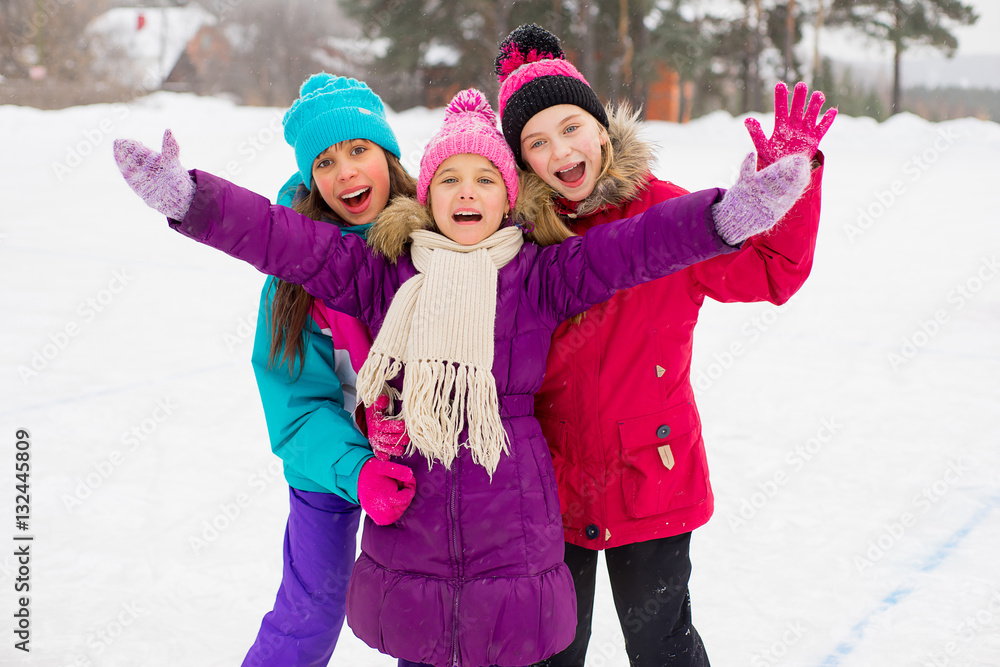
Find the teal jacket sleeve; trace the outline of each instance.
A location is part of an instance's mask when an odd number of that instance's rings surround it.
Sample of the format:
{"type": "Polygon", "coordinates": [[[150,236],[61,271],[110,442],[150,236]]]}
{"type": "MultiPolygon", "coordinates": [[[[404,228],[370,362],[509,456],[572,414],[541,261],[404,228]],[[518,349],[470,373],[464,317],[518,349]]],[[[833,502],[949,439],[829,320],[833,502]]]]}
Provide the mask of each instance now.
{"type": "Polygon", "coordinates": [[[322,333],[312,318],[308,319],[304,341],[305,357],[301,367],[296,360],[292,374],[286,360],[269,368],[269,339],[268,326],[277,282],[269,276],[262,291],[252,357],[252,364],[258,385],[272,450],[284,463],[285,475],[290,485],[303,490],[332,492],[357,504],[358,477],[361,467],[373,455],[367,440],[355,425],[351,415],[345,409],[341,383],[335,371],[334,347],[329,337],[322,333]]]}

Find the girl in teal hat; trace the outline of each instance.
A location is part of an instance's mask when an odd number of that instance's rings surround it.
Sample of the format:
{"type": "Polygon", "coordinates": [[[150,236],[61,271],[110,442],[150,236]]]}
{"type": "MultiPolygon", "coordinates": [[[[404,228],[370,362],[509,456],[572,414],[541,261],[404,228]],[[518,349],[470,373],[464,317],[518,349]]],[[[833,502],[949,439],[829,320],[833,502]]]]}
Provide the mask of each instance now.
{"type": "MultiPolygon", "coordinates": [[[[289,488],[290,511],[284,539],[283,574],[273,609],[267,613],[243,666],[280,667],[328,664],[345,618],[345,595],[356,552],[356,539],[361,512],[357,495],[359,474],[373,455],[355,417],[357,402],[354,387],[358,370],[368,355],[372,340],[367,327],[354,318],[329,310],[300,287],[269,276],[262,291],[252,360],[273,451],[281,458],[289,488]]],[[[394,195],[414,196],[416,182],[400,165],[397,139],[386,121],[381,99],[362,81],[320,73],[310,77],[283,119],[285,139],[295,150],[297,171],[282,188],[278,201],[312,218],[339,226],[343,234],[363,234],[394,195]]],[[[373,413],[369,421],[385,430],[395,423],[380,421],[373,413]]]]}

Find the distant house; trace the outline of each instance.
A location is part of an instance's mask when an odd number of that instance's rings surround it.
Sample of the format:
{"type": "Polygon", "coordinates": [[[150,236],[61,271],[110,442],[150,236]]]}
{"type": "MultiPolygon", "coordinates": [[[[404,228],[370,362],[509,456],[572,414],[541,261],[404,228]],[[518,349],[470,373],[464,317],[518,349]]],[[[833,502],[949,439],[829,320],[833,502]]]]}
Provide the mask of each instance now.
{"type": "Polygon", "coordinates": [[[187,43],[164,82],[162,88],[182,92],[213,93],[221,91],[221,75],[228,71],[233,55],[231,42],[217,26],[206,24],[201,26],[195,34],[187,43]]]}
{"type": "Polygon", "coordinates": [[[646,120],[661,120],[686,123],[690,120],[693,101],[694,87],[693,82],[689,80],[682,83],[679,74],[662,63],[657,63],[655,67],[655,78],[648,84],[644,110],[646,120]]]}
{"type": "Polygon", "coordinates": [[[432,41],[423,56],[423,106],[430,108],[446,106],[453,97],[461,90],[461,86],[455,80],[454,72],[461,59],[461,53],[455,48],[432,41]]]}
{"type": "Polygon", "coordinates": [[[209,62],[219,58],[228,58],[230,48],[224,35],[214,27],[218,22],[216,17],[195,2],[183,7],[140,8],[134,7],[120,7],[109,10],[92,21],[87,28],[88,34],[95,40],[96,66],[109,79],[121,85],[136,89],[157,90],[169,81],[173,88],[194,90],[198,88],[198,78],[209,70],[209,62]]]}
{"type": "MultiPolygon", "coordinates": [[[[389,45],[389,40],[385,38],[365,39],[356,36],[350,31],[342,30],[348,34],[331,35],[322,41],[313,56],[317,63],[325,71],[339,75],[369,81],[372,63],[386,55],[389,45]]],[[[344,19],[345,24],[351,26],[356,25],[348,19],[344,19]]]]}

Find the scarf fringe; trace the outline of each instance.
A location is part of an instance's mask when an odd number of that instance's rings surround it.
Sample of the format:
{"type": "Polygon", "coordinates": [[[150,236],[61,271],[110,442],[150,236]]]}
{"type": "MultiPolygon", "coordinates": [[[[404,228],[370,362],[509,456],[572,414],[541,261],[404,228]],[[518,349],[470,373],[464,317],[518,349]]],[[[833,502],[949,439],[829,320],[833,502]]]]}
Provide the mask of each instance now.
{"type": "MultiPolygon", "coordinates": [[[[407,453],[418,452],[426,458],[429,466],[438,461],[449,470],[462,445],[468,448],[475,463],[484,467],[492,479],[502,454],[509,454],[509,440],[500,415],[498,394],[491,370],[443,360],[415,360],[406,364],[402,394],[407,397],[401,412],[411,443],[407,453]],[[467,439],[463,444],[459,442],[460,435],[467,427],[467,439]]],[[[377,353],[370,353],[372,371],[359,376],[359,394],[368,405],[381,393],[392,390],[398,398],[399,393],[384,383],[378,387],[378,378],[393,379],[402,366],[401,362],[377,353]]]]}
{"type": "Polygon", "coordinates": [[[369,406],[384,392],[392,401],[403,398],[399,415],[405,420],[411,443],[409,454],[419,451],[430,462],[439,461],[449,468],[463,446],[468,447],[474,462],[484,467],[492,477],[503,453],[509,453],[509,440],[500,415],[496,379],[492,376],[498,272],[518,255],[524,241],[517,228],[504,228],[477,244],[465,247],[438,233],[426,230],[412,231],[410,254],[416,273],[397,289],[368,357],[358,375],[358,395],[369,406]],[[402,391],[393,390],[388,383],[402,374],[402,391]],[[458,442],[464,431],[468,436],[464,443],[458,442]]]}
{"type": "Polygon", "coordinates": [[[357,375],[357,385],[356,390],[358,395],[366,406],[372,405],[379,395],[386,394],[389,399],[389,407],[386,411],[387,415],[393,412],[396,400],[400,398],[400,392],[387,383],[397,376],[404,366],[401,361],[383,353],[370,350],[368,357],[357,375]]]}

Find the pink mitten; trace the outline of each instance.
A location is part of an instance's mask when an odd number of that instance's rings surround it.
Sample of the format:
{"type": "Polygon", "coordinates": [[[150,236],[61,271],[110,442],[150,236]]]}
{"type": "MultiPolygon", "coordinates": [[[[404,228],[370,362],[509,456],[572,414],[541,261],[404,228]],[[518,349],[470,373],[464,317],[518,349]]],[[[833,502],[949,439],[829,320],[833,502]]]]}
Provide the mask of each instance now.
{"type": "Polygon", "coordinates": [[[712,206],[712,212],[717,231],[726,243],[735,246],[752,236],[771,228],[786,214],[798,199],[809,183],[810,179],[808,158],[804,155],[794,155],[778,159],[775,163],[758,172],[754,169],[754,154],[750,153],[744,160],[737,182],[726,192],[721,201],[712,206]]]}
{"type": "Polygon", "coordinates": [[[134,140],[120,139],[114,141],[114,157],[119,168],[129,186],[151,207],[171,219],[182,220],[188,211],[196,190],[195,185],[187,171],[181,165],[178,158],[179,147],[168,129],[164,134],[161,154],[134,140]]]}
{"type": "Polygon", "coordinates": [[[372,457],[361,468],[358,484],[358,496],[361,507],[377,525],[389,525],[398,520],[409,506],[415,494],[415,480],[412,470],[407,466],[377,459],[372,457]]]}
{"type": "Polygon", "coordinates": [[[389,419],[384,416],[389,403],[387,395],[381,394],[372,406],[366,407],[365,416],[369,441],[376,457],[387,462],[390,456],[401,456],[409,442],[409,438],[406,429],[405,422],[400,419],[389,419]]]}
{"type": "Polygon", "coordinates": [[[786,84],[780,81],[775,88],[775,120],[773,132],[769,139],[765,138],[759,122],[752,118],[746,119],[745,124],[750,134],[758,155],[757,168],[762,169],[772,164],[779,158],[795,154],[806,154],[811,161],[821,140],[833,122],[837,114],[837,108],[828,109],[817,125],[818,114],[825,101],[825,95],[820,91],[813,92],[807,109],[805,105],[807,85],[801,81],[795,85],[790,113],[788,106],[788,92],[786,84]]]}

